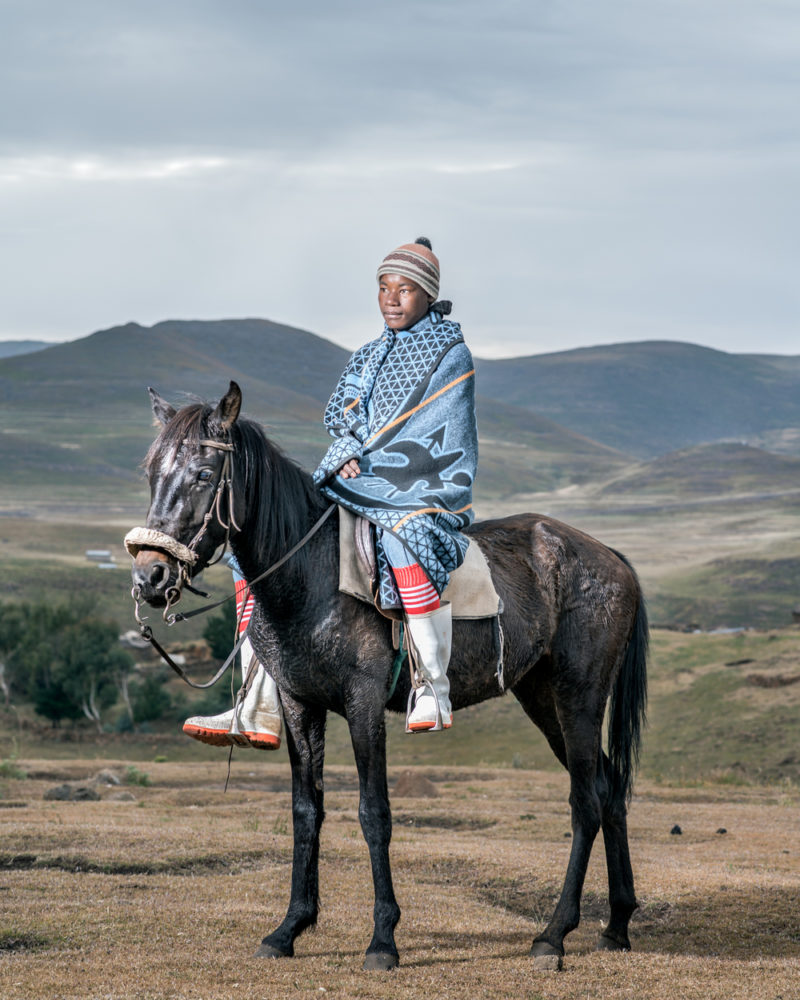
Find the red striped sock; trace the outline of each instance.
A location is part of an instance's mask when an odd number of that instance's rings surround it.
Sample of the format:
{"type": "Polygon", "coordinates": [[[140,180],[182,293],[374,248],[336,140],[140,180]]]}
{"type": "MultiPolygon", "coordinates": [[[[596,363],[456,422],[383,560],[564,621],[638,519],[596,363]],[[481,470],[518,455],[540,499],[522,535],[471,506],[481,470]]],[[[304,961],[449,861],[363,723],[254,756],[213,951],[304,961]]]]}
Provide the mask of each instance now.
{"type": "Polygon", "coordinates": [[[239,635],[245,632],[249,623],[254,607],[254,597],[249,591],[247,583],[244,579],[238,579],[235,583],[237,621],[241,618],[239,626],[239,635]],[[244,612],[241,611],[244,604],[244,612]]]}
{"type": "Polygon", "coordinates": [[[393,570],[403,606],[408,615],[419,615],[435,610],[440,606],[440,597],[420,565],[415,563],[405,567],[394,567],[393,570]]]}

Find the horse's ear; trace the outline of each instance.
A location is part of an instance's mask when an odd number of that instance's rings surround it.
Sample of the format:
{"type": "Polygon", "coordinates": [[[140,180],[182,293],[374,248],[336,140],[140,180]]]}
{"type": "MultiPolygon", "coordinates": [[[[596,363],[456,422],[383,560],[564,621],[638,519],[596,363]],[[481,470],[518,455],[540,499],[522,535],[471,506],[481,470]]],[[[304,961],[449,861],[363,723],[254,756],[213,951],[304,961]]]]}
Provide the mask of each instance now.
{"type": "Polygon", "coordinates": [[[228,432],[239,416],[242,402],[242,391],[236,382],[231,381],[228,392],[220,401],[209,419],[209,430],[217,430],[224,433],[228,432]]]}
{"type": "Polygon", "coordinates": [[[151,387],[148,387],[148,392],[150,396],[153,413],[156,418],[162,425],[166,425],[175,415],[177,411],[174,407],[161,397],[159,393],[151,387]]]}

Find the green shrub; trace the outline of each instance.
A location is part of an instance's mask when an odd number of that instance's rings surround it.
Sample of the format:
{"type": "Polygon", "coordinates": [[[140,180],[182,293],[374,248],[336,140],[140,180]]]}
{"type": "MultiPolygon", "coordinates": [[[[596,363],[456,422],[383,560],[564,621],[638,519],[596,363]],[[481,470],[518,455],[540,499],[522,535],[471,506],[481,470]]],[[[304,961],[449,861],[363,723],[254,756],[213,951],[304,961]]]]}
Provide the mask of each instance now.
{"type": "Polygon", "coordinates": [[[127,784],[136,785],[144,787],[151,785],[151,780],[149,774],[139,770],[135,765],[130,765],[126,768],[125,781],[127,784]]]}
{"type": "Polygon", "coordinates": [[[17,765],[16,757],[4,758],[0,763],[0,778],[16,780],[23,780],[27,778],[27,773],[17,765]]]}
{"type": "Polygon", "coordinates": [[[151,673],[142,681],[131,685],[131,702],[135,719],[137,723],[154,721],[165,717],[170,711],[172,707],[172,699],[165,687],[163,678],[151,673]]]}
{"type": "Polygon", "coordinates": [[[220,613],[210,618],[207,623],[203,632],[203,636],[209,644],[212,656],[220,660],[224,660],[230,652],[235,642],[236,626],[236,617],[235,602],[231,600],[222,606],[220,613]]]}

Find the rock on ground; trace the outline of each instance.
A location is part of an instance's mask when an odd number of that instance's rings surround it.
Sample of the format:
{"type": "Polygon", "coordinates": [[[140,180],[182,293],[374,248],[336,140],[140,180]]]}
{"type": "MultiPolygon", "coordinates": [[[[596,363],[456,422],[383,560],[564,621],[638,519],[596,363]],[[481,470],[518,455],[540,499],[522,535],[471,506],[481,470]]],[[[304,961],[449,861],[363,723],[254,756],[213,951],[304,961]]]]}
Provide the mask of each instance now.
{"type": "Polygon", "coordinates": [[[438,797],[439,793],[432,781],[423,775],[412,771],[403,771],[399,777],[392,793],[393,797],[420,797],[433,798],[438,797]]]}

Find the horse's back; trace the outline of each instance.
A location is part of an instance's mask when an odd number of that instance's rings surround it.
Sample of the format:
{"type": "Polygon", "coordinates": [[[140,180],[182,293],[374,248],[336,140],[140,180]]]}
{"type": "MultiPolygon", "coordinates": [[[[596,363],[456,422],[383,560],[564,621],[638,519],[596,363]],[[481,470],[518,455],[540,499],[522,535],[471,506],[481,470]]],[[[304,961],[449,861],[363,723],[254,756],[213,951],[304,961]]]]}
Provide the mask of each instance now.
{"type": "Polygon", "coordinates": [[[500,619],[506,640],[505,651],[509,687],[532,666],[551,657],[574,660],[576,655],[616,659],[632,631],[641,600],[641,591],[635,572],[624,557],[586,533],[554,518],[532,512],[503,518],[476,522],[467,531],[486,555],[494,583],[505,609],[500,619]]]}
{"type": "Polygon", "coordinates": [[[598,540],[577,528],[549,516],[535,513],[523,513],[501,518],[476,521],[465,532],[478,543],[486,557],[499,592],[509,589],[513,592],[527,585],[543,592],[543,596],[550,596],[555,608],[558,598],[575,589],[584,593],[593,584],[602,583],[638,598],[639,587],[635,572],[624,557],[598,540]]]}

